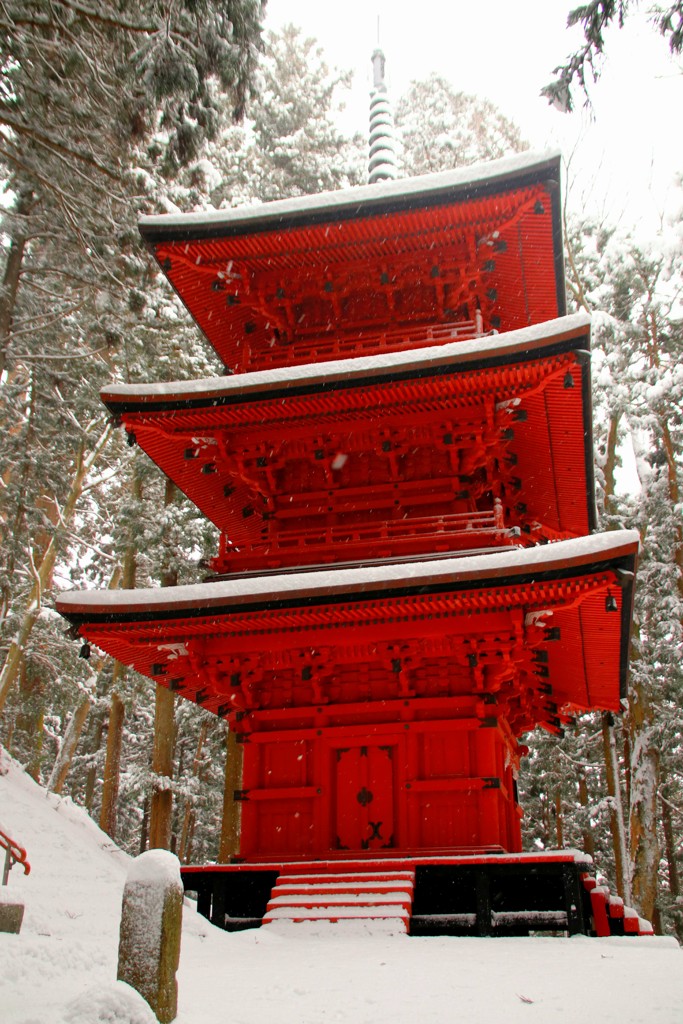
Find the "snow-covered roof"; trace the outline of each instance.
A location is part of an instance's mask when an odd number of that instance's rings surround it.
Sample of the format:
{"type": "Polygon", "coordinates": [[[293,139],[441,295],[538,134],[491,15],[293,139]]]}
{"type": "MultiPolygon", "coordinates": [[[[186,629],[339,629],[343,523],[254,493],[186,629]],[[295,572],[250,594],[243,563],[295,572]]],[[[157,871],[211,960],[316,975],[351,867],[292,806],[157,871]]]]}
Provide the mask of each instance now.
{"type": "Polygon", "coordinates": [[[161,609],[201,609],[266,600],[272,602],[291,598],[295,593],[298,599],[316,599],[388,589],[437,586],[442,583],[465,586],[470,582],[527,576],[532,573],[588,567],[594,564],[636,554],[639,546],[639,533],[632,530],[609,532],[522,550],[506,550],[496,553],[429,561],[395,563],[388,565],[292,573],[174,587],[127,590],[74,591],[62,593],[56,601],[59,612],[69,616],[115,613],[154,612],[161,609]]]}
{"type": "Polygon", "coordinates": [[[557,150],[541,153],[523,153],[458,169],[410,178],[379,182],[375,184],[231,209],[185,214],[148,215],[140,218],[139,227],[143,237],[150,241],[158,241],[164,238],[197,238],[204,234],[231,233],[253,230],[255,225],[281,227],[283,222],[332,220],[345,216],[362,216],[371,213],[436,200],[443,194],[445,198],[464,191],[476,190],[491,186],[500,188],[507,179],[513,180],[546,172],[559,173],[560,154],[557,150]]]}
{"type": "Polygon", "coordinates": [[[107,385],[101,392],[103,399],[112,403],[137,397],[184,398],[237,394],[270,389],[275,386],[294,386],[301,383],[318,383],[322,385],[337,380],[361,379],[389,372],[414,372],[446,365],[456,367],[509,356],[552,345],[566,338],[589,332],[590,316],[583,311],[544,323],[489,337],[435,345],[416,350],[406,350],[332,361],[275,368],[236,375],[167,383],[107,385]]]}

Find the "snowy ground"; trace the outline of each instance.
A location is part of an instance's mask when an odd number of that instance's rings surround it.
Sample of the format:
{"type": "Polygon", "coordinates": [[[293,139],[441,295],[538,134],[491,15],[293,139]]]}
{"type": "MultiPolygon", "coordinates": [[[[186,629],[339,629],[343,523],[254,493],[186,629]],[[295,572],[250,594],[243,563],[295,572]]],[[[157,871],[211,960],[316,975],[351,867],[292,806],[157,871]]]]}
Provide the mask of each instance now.
{"type": "MultiPolygon", "coordinates": [[[[418,938],[360,933],[357,926],[287,926],[230,934],[216,930],[186,906],[179,977],[179,1024],[347,1024],[441,1024],[455,1019],[471,1024],[524,1024],[599,1021],[603,1024],[679,1024],[683,1019],[683,957],[674,939],[651,938],[493,939],[418,938]]],[[[47,796],[15,764],[5,760],[6,774],[0,776],[0,823],[28,849],[32,870],[27,878],[15,866],[9,883],[26,901],[26,915],[20,936],[0,934],[0,1022],[9,1024],[148,1024],[150,1017],[134,994],[115,981],[121,893],[129,859],[70,801],[47,796]]]]}

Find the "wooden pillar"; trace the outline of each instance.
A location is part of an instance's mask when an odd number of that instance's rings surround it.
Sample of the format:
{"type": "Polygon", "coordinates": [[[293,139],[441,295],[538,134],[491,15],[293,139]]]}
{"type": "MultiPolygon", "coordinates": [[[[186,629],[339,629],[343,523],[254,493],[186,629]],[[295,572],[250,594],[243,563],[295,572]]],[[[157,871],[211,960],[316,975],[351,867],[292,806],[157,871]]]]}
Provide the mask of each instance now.
{"type": "Polygon", "coordinates": [[[232,857],[239,855],[240,845],[241,817],[240,803],[234,800],[234,792],[242,787],[243,757],[243,745],[237,742],[236,734],[228,729],[226,739],[226,757],[224,783],[223,811],[220,844],[218,859],[218,863],[228,863],[232,857]]]}

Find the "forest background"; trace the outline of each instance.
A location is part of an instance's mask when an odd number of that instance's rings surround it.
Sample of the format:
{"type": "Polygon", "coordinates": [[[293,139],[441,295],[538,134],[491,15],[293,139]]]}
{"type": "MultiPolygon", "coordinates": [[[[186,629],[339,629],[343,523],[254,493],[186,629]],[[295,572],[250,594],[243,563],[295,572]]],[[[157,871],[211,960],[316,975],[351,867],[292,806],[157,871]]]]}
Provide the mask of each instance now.
{"type": "MultiPolygon", "coordinates": [[[[0,309],[0,741],[42,785],[85,806],[112,838],[132,853],[167,845],[185,862],[226,858],[235,844],[231,803],[237,760],[223,723],[106,658],[83,659],[53,607],[52,591],[71,587],[168,586],[202,579],[202,560],[216,549],[214,529],[109,422],[97,392],[106,383],[185,379],[221,373],[221,368],[144,251],[135,226],[140,213],[221,208],[364,183],[367,158],[365,137],[344,135],[336,118],[348,76],[328,69],[315,43],[291,26],[263,38],[259,0],[186,0],[169,9],[150,0],[133,5],[62,0],[50,6],[18,0],[4,4],[0,138],[4,191],[0,309]]],[[[589,851],[621,895],[661,929],[683,937],[683,901],[680,888],[683,806],[681,629],[683,614],[683,525],[680,491],[683,389],[681,296],[683,253],[680,216],[646,243],[613,224],[566,211],[566,269],[570,306],[593,313],[594,434],[601,529],[637,528],[642,539],[628,703],[623,716],[585,716],[561,738],[544,733],[532,734],[520,784],[527,848],[580,847],[589,851]],[[632,468],[628,486],[618,486],[624,457],[632,468]]],[[[526,148],[519,130],[489,102],[457,92],[445,79],[435,76],[413,84],[394,106],[404,175],[459,166],[526,148]]],[[[600,25],[589,20],[585,23],[587,46],[600,45],[600,25]]],[[[676,45],[681,4],[667,31],[676,45]]],[[[560,87],[571,91],[573,78],[560,75],[560,87]]]]}

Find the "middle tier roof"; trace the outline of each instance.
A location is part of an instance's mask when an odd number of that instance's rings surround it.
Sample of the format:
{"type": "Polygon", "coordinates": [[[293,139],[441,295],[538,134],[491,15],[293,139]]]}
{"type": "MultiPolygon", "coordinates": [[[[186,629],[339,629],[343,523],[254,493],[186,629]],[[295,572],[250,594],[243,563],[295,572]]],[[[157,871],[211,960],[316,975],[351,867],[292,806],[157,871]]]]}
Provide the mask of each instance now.
{"type": "Polygon", "coordinates": [[[595,526],[589,359],[590,321],[585,314],[577,314],[503,335],[423,349],[190,382],[107,387],[101,394],[106,404],[148,454],[222,532],[221,552],[212,566],[218,573],[273,570],[295,566],[459,553],[587,535],[595,526]]]}

